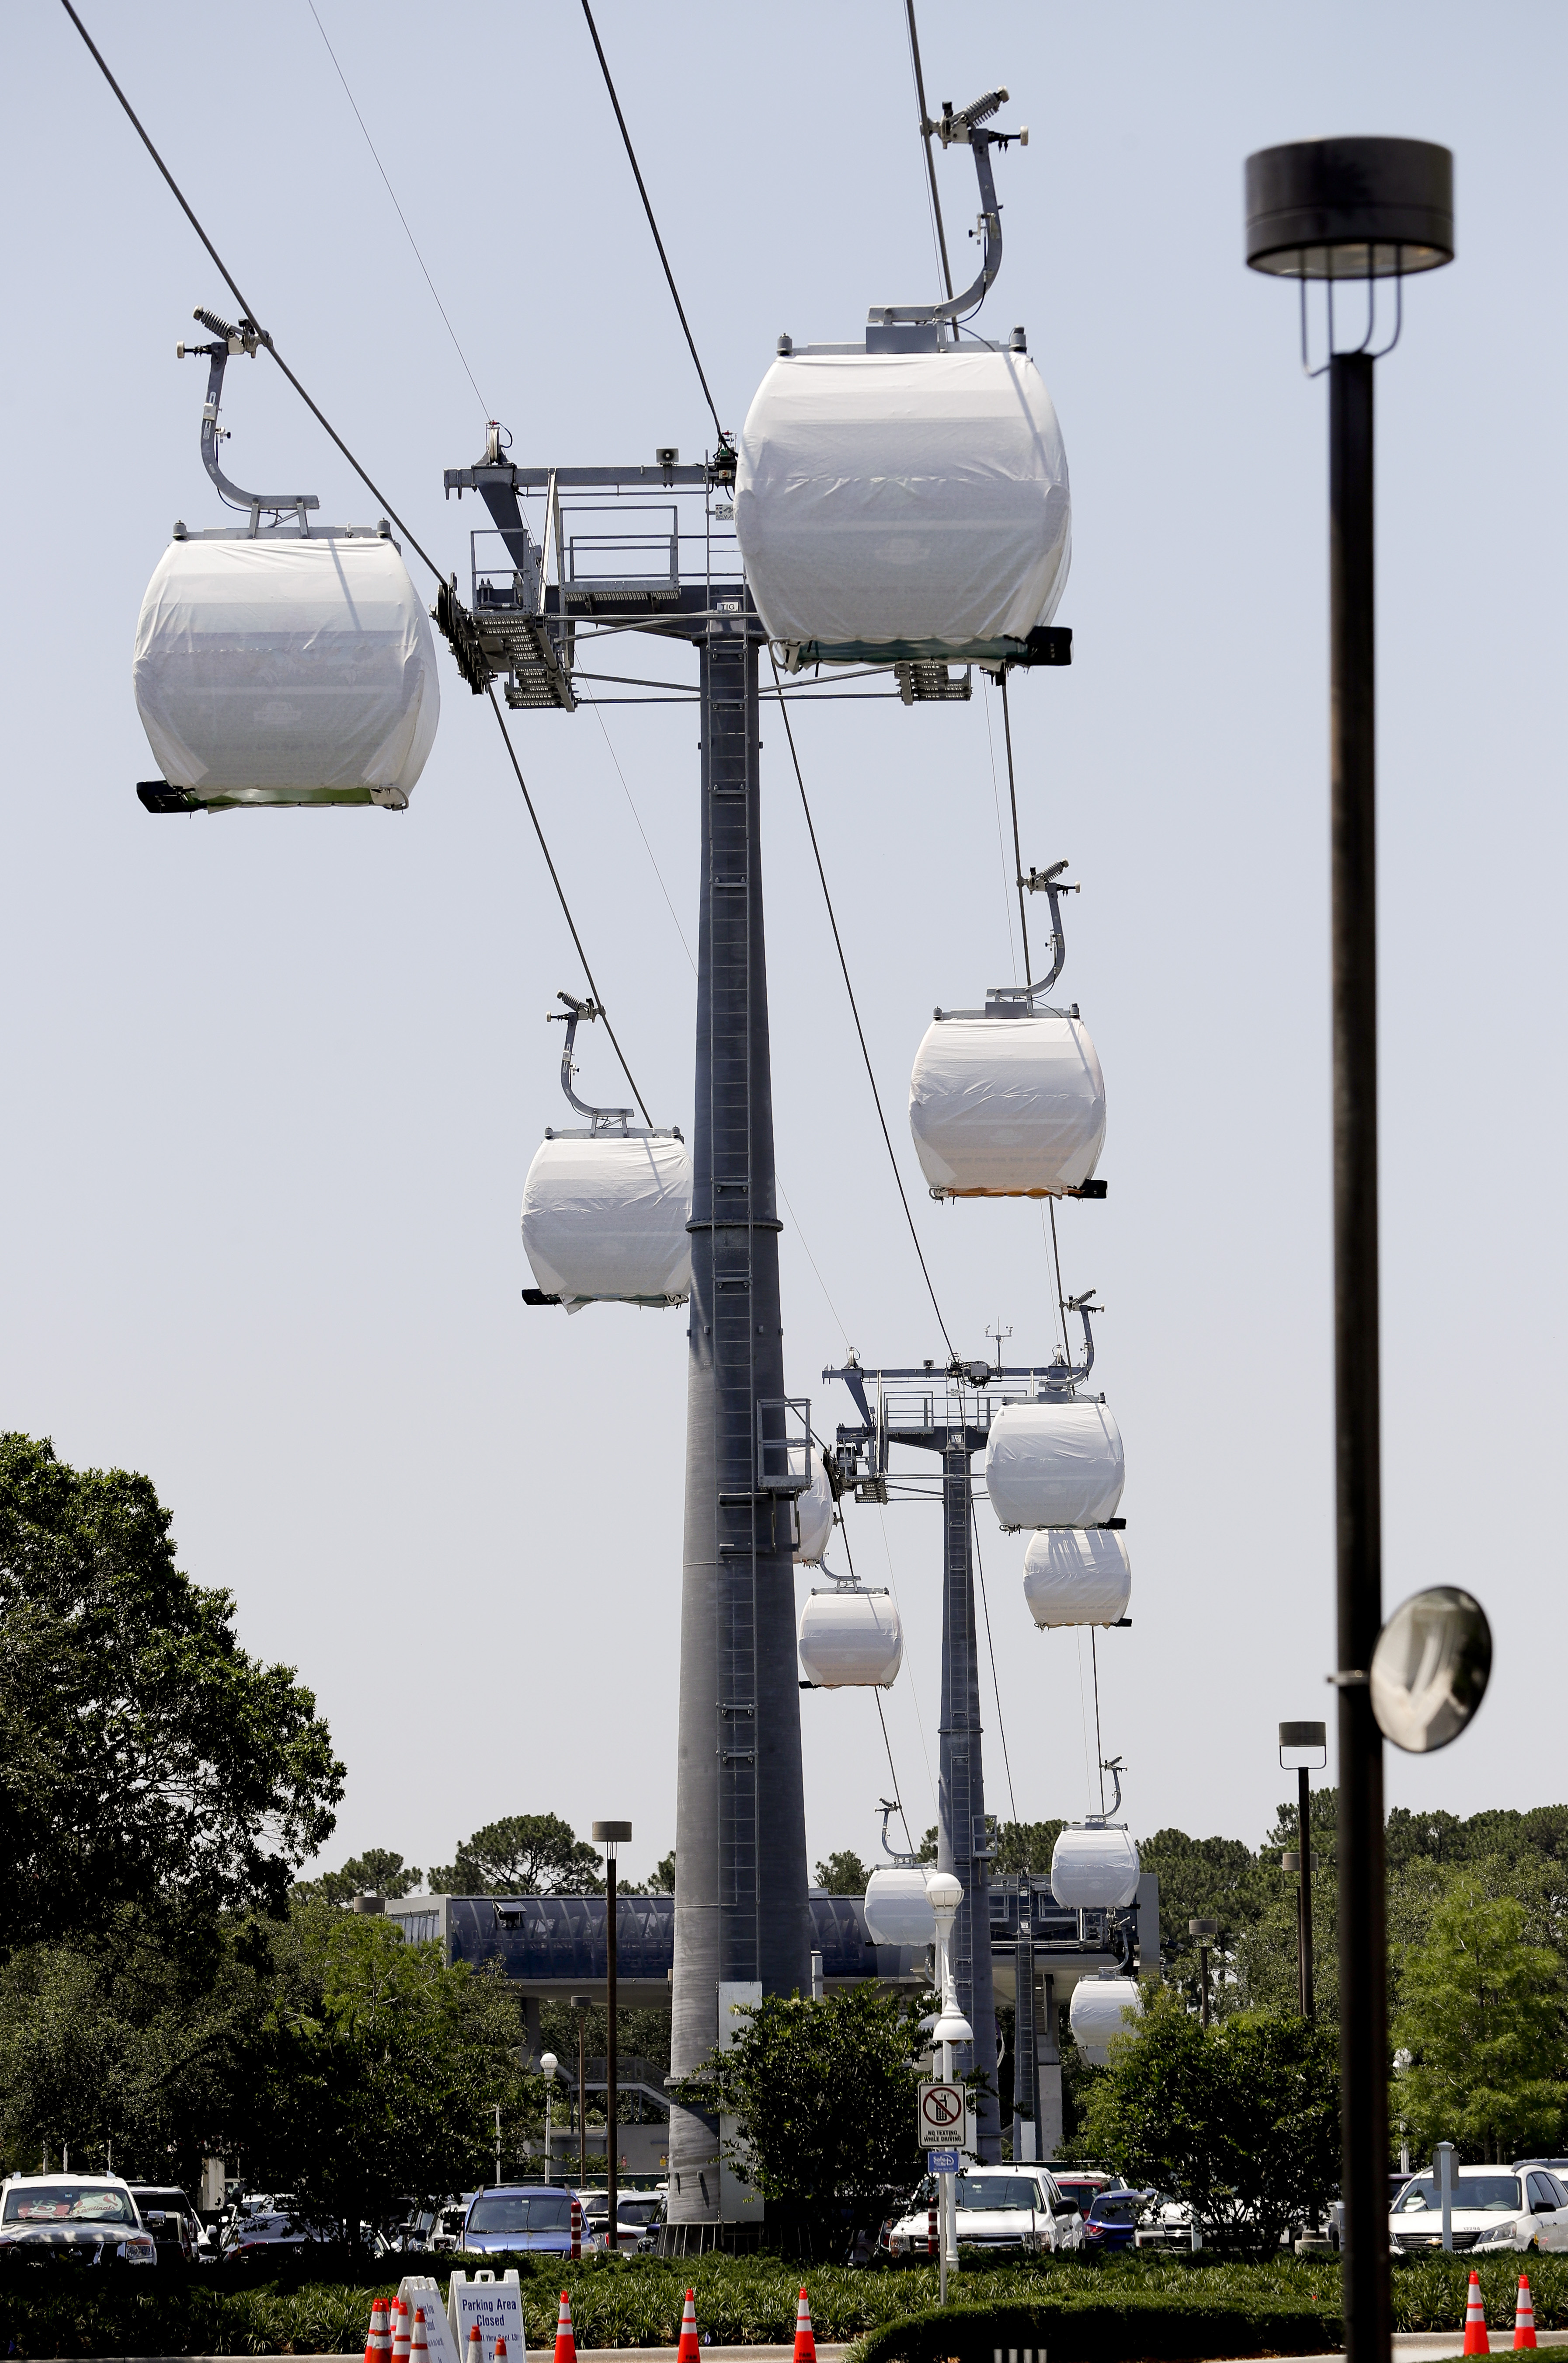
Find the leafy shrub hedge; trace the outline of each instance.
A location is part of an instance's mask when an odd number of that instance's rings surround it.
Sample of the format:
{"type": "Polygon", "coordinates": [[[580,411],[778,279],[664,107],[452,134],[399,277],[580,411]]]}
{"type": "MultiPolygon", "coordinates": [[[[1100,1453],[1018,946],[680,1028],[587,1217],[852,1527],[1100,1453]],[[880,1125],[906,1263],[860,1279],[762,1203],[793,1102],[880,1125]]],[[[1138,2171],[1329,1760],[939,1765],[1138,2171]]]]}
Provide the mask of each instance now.
{"type": "MultiPolygon", "coordinates": [[[[1249,2265],[1170,2256],[1124,2256],[1094,2262],[1062,2257],[1001,2267],[967,2258],[949,2287],[955,2302],[939,2313],[935,2267],[866,2271],[793,2265],[775,2258],[593,2258],[574,2265],[538,2256],[518,2258],[529,2346],[550,2353],[559,2290],[569,2288],[580,2347],[675,2346],[686,2287],[695,2289],[699,2326],[717,2344],[790,2344],[799,2288],[806,2282],[819,2339],[861,2342],[855,2363],[939,2363],[949,2355],[990,2363],[993,2349],[1046,2346],[1054,2363],[1122,2363],[1122,2359],[1324,2352],[1341,2346],[1339,2264],[1332,2258],[1249,2265]]],[[[407,2258],[356,2265],[331,2282],[305,2280],[300,2259],[280,2259],[269,2273],[130,2271],[105,2274],[51,2261],[0,2269],[0,2357],[362,2353],[372,2296],[391,2293],[405,2270],[430,2272],[444,2291],[452,2258],[407,2258]]],[[[1396,2267],[1393,2281],[1396,2328],[1460,2333],[1470,2259],[1431,2256],[1396,2267]]],[[[1568,2327],[1568,2257],[1529,2259],[1538,2324],[1568,2327]]],[[[1511,2327],[1518,2259],[1496,2258],[1479,2267],[1486,2314],[1494,2332],[1511,2327]]]]}

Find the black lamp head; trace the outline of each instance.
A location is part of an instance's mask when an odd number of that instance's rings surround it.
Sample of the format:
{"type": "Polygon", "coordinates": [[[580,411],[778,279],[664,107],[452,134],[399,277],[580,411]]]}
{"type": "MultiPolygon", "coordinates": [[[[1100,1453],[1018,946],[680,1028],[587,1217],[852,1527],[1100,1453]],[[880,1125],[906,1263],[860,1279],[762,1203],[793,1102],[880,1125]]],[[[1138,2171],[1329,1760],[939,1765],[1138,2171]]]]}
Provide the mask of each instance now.
{"type": "Polygon", "coordinates": [[[1344,137],[1290,143],[1253,152],[1245,163],[1246,261],[1249,267],[1275,275],[1311,279],[1364,279],[1403,275],[1439,267],[1454,259],[1452,153],[1446,147],[1416,139],[1344,137]]]}

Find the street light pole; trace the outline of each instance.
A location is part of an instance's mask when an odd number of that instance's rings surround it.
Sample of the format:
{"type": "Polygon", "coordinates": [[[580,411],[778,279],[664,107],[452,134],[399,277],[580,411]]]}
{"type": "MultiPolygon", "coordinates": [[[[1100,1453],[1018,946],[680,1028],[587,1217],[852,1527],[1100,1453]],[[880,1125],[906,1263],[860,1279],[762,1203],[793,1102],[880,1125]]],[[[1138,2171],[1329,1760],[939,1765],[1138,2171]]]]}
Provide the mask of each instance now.
{"type": "Polygon", "coordinates": [[[1443,265],[1454,255],[1452,153],[1430,142],[1358,137],[1300,142],[1255,152],[1246,163],[1246,261],[1253,269],[1301,281],[1303,361],[1307,361],[1307,281],[1326,281],[1329,294],[1331,883],[1335,1398],[1339,1790],[1338,1862],[1346,2363],[1388,2363],[1391,2327],[1386,2211],[1387,2136],[1386,1954],[1382,1742],[1369,1692],[1369,1670],[1382,1624],[1377,1183],[1373,397],[1376,282],[1443,265]],[[1365,331],[1354,349],[1335,352],[1335,283],[1364,289],[1365,331]]]}
{"type": "Polygon", "coordinates": [[[579,2144],[579,2191],[586,2190],[585,2044],[586,2015],[592,2003],[589,1995],[572,1995],[569,2004],[577,2016],[579,2073],[577,2093],[577,2104],[579,2144]]]}
{"type": "Polygon", "coordinates": [[[1219,1924],[1217,1920],[1203,1918],[1189,1919],[1189,1934],[1198,1939],[1200,1971],[1200,2024],[1206,2029],[1210,2025],[1210,2013],[1209,1974],[1209,1947],[1219,1937],[1219,1924]]]}
{"type": "Polygon", "coordinates": [[[617,1851],[620,1844],[631,1841],[631,1823],[605,1821],[593,1823],[593,1840],[605,1848],[607,1884],[606,1925],[607,2032],[606,2084],[606,2151],[609,2216],[606,2235],[611,2254],[618,2250],[617,2068],[617,1851]]]}
{"type": "MultiPolygon", "coordinates": [[[[1309,2022],[1315,2017],[1311,1892],[1310,1880],[1315,1862],[1310,1842],[1309,1772],[1327,1767],[1326,1725],[1320,1722],[1290,1722],[1278,1725],[1279,1758],[1282,1769],[1295,1769],[1297,1774],[1298,1871],[1298,2000],[1302,2016],[1309,2022]]],[[[1290,1869],[1289,1854],[1284,1857],[1284,1869],[1290,1869]]]]}

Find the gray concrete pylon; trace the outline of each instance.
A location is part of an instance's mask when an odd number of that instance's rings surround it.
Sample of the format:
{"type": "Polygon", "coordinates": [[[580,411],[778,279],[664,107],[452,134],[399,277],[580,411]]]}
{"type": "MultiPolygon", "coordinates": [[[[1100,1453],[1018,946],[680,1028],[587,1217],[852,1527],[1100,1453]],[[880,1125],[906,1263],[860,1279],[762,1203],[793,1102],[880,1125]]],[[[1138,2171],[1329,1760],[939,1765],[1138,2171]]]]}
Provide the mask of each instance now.
{"type": "MultiPolygon", "coordinates": [[[[764,1994],[809,1991],[810,1937],[792,1558],[788,1499],[758,1492],[756,1403],[784,1397],[759,812],[758,650],[753,616],[714,622],[700,648],[702,798],[684,1559],[682,1577],[671,2074],[697,2069],[717,2044],[720,1982],[759,1982],[764,1994]]],[[[720,2216],[717,2121],[679,2106],[671,2111],[668,2218],[673,2224],[712,2222],[720,2216]]]]}
{"type": "Polygon", "coordinates": [[[978,1667],[971,1540],[969,1444],[961,1425],[944,1448],[944,1621],[939,1766],[938,1867],[957,1876],[965,1893],[955,1925],[951,1958],[959,2004],[975,2033],[974,2044],[955,2048],[955,2070],[961,2077],[978,2069],[988,2080],[977,2111],[978,2155],[983,2163],[997,2162],[1000,2155],[999,2110],[996,2086],[997,2047],[989,1915],[989,1864],[986,1842],[978,1667]]]}

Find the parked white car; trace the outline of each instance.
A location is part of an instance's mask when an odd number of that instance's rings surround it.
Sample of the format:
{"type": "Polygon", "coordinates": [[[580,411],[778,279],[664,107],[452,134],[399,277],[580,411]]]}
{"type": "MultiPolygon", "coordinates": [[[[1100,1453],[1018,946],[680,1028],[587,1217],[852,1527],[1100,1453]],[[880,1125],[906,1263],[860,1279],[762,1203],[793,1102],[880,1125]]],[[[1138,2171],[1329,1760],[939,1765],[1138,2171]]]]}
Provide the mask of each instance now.
{"type": "MultiPolygon", "coordinates": [[[[956,2235],[961,2246],[981,2247],[996,2252],[1036,2253],[1077,2250],[1083,2244],[1083,2220],[1077,2205],[1061,2192],[1049,2170],[1040,2164],[971,2166],[955,2177],[956,2235]]],[[[895,2258],[917,2263],[928,2254],[930,2208],[935,2203],[937,2178],[928,2177],[915,2195],[909,2212],[891,2224],[887,2240],[888,2252],[895,2258]]]]}
{"type": "MultiPolygon", "coordinates": [[[[1546,2168],[1533,2167],[1518,2170],[1459,2169],[1451,2207],[1454,2250],[1568,2251],[1568,2189],[1546,2168]]],[[[1441,2247],[1442,2224],[1441,2203],[1434,2175],[1414,2177],[1401,2191],[1390,2215],[1391,2246],[1396,2253],[1418,2252],[1441,2247]]]]}
{"type": "Polygon", "coordinates": [[[128,2186],[118,2177],[62,2172],[59,2174],[11,2175],[0,2188],[0,2250],[35,2252],[44,2249],[72,2252],[95,2263],[111,2261],[149,2267],[157,2264],[156,2242],[143,2224],[128,2186]]]}

